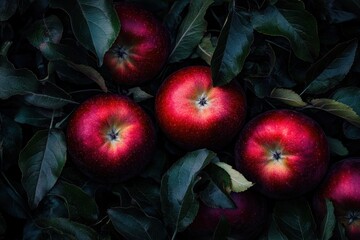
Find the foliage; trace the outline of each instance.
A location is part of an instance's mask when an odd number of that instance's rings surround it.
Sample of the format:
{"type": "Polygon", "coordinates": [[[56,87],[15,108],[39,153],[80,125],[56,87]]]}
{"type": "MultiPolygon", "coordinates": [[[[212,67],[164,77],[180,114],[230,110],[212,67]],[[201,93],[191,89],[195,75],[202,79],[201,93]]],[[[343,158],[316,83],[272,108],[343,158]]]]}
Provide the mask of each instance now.
{"type": "MultiPolygon", "coordinates": [[[[196,216],[200,203],[213,207],[234,208],[234,203],[228,193],[245,191],[253,185],[232,167],[234,140],[221,153],[203,149],[187,153],[171,143],[158,130],[158,146],[151,165],[139,176],[124,183],[108,184],[100,183],[83,175],[67,157],[65,136],[67,119],[81,102],[99,93],[106,92],[124,94],[135,100],[154,118],[154,98],[161,82],[174,71],[189,65],[206,65],[211,67],[214,85],[221,86],[234,80],[239,82],[245,90],[248,104],[247,121],[266,110],[286,108],[302,112],[314,118],[324,130],[328,138],[333,162],[340,161],[343,157],[360,155],[360,59],[358,43],[360,35],[360,4],[354,0],[315,1],[307,0],[174,0],[131,0],[153,12],[169,30],[172,45],[169,58],[161,73],[149,83],[131,88],[115,85],[103,63],[104,55],[114,42],[122,26],[110,0],[2,0],[0,6],[0,239],[158,239],[186,239],[186,230],[196,216]]],[[[333,203],[326,201],[327,213],[322,223],[315,224],[309,204],[310,194],[302,198],[284,201],[268,200],[273,208],[261,239],[330,239],[335,231],[343,237],[343,226],[335,220],[333,203]]],[[[222,219],[214,230],[213,239],[225,239],[230,230],[226,219],[222,219]]]]}

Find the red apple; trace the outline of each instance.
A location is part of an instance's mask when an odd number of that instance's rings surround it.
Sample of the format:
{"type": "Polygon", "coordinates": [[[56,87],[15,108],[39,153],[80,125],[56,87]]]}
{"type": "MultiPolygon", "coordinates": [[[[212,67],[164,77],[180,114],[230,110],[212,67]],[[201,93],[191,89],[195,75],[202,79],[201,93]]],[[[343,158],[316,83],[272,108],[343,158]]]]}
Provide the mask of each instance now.
{"type": "Polygon", "coordinates": [[[127,97],[113,94],[101,94],[87,100],[80,105],[72,115],[68,123],[67,130],[67,141],[68,151],[72,159],[84,173],[96,179],[107,181],[122,180],[126,180],[138,174],[144,168],[151,158],[155,143],[155,131],[151,120],[141,107],[127,97]]]}
{"type": "Polygon", "coordinates": [[[238,139],[235,150],[236,165],[239,171],[243,173],[245,177],[254,182],[257,189],[268,197],[275,198],[289,198],[299,196],[311,190],[317,186],[326,172],[329,159],[329,150],[326,137],[320,126],[313,120],[305,115],[295,111],[287,110],[273,110],[264,113],[252,119],[244,128],[238,139]]]}
{"type": "Polygon", "coordinates": [[[155,110],[159,125],[165,134],[174,142],[184,149],[190,150],[202,148],[219,149],[225,146],[233,139],[240,129],[244,120],[246,112],[246,99],[240,86],[235,82],[219,87],[214,87],[212,83],[211,72],[210,67],[200,66],[184,67],[171,75],[163,82],[158,91],[155,102],[155,110]]]}
{"type": "Polygon", "coordinates": [[[352,158],[337,162],[333,165],[319,189],[314,198],[314,205],[315,215],[320,223],[325,215],[326,210],[325,199],[331,200],[334,205],[335,214],[340,223],[342,223],[345,228],[346,233],[349,240],[360,240],[360,158],[352,158]]]}
{"type": "Polygon", "coordinates": [[[108,52],[104,55],[104,63],[112,73],[112,77],[115,82],[125,85],[132,86],[139,85],[153,78],[159,73],[166,61],[170,50],[170,38],[167,30],[157,18],[150,12],[137,6],[126,3],[116,3],[114,6],[117,12],[121,25],[121,30],[115,42],[108,52]]]}
{"type": "Polygon", "coordinates": [[[196,235],[205,235],[212,234],[215,230],[221,218],[224,217],[231,227],[231,235],[236,236],[236,239],[255,239],[255,237],[261,233],[267,220],[267,206],[265,198],[259,194],[251,191],[247,191],[239,193],[232,193],[231,196],[237,208],[231,209],[212,208],[200,203],[199,211],[193,223],[189,226],[189,230],[196,235]]]}

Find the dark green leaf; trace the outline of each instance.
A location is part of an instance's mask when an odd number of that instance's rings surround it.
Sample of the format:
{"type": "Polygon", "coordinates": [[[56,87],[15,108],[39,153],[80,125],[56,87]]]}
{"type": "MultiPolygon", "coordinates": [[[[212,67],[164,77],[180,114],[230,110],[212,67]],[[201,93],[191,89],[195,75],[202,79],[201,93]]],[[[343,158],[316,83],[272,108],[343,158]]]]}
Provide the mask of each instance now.
{"type": "Polygon", "coordinates": [[[26,203],[19,193],[18,192],[11,184],[6,178],[4,182],[1,178],[0,181],[0,209],[10,215],[16,218],[25,219],[29,217],[29,212],[26,203]]]}
{"type": "Polygon", "coordinates": [[[55,60],[57,61],[50,61],[48,67],[49,74],[50,73],[56,72],[60,79],[67,82],[73,83],[77,85],[83,85],[90,84],[93,82],[87,76],[71,67],[69,63],[65,61],[59,60],[55,60]]]}
{"type": "Polygon", "coordinates": [[[10,17],[14,15],[17,9],[18,5],[18,1],[16,0],[3,0],[1,1],[0,2],[0,22],[3,21],[7,21],[10,17]]]}
{"type": "Polygon", "coordinates": [[[0,50],[0,55],[5,56],[6,56],[8,52],[10,47],[12,46],[13,42],[11,41],[6,41],[1,45],[0,50]]]}
{"type": "Polygon", "coordinates": [[[46,47],[47,43],[59,43],[62,37],[63,29],[62,23],[58,17],[54,15],[51,15],[50,17],[44,18],[33,23],[28,32],[27,38],[32,45],[42,51],[46,47]]]}
{"type": "Polygon", "coordinates": [[[89,55],[87,55],[83,48],[81,48],[74,46],[62,44],[57,44],[48,42],[50,43],[45,44],[42,49],[42,53],[46,59],[50,61],[54,61],[59,60],[68,61],[79,64],[96,65],[95,62],[89,62],[89,55]]]}
{"type": "Polygon", "coordinates": [[[354,125],[358,127],[360,127],[360,116],[349,106],[343,103],[330,99],[320,98],[322,99],[314,99],[309,103],[311,103],[313,107],[326,111],[332,114],[342,118],[346,120],[354,125]]]}
{"type": "Polygon", "coordinates": [[[331,201],[327,199],[326,200],[326,207],[327,211],[325,216],[322,222],[321,227],[321,240],[328,240],[332,237],[336,222],[336,220],[334,212],[334,207],[331,201]]]}
{"type": "Polygon", "coordinates": [[[117,231],[127,239],[132,240],[158,240],[167,239],[167,233],[165,228],[162,222],[156,218],[150,217],[146,215],[140,210],[132,207],[133,208],[112,208],[108,210],[108,214],[110,218],[112,223],[117,231]]]}
{"type": "Polygon", "coordinates": [[[112,1],[102,0],[74,0],[70,1],[54,0],[50,0],[50,7],[63,9],[69,16],[74,35],[81,44],[96,55],[100,66],[103,62],[103,57],[107,50],[111,47],[118,35],[120,30],[120,25],[118,17],[112,5],[112,1]]]}
{"type": "Polygon", "coordinates": [[[253,33],[253,29],[247,16],[245,16],[244,12],[238,12],[231,10],[228,15],[225,23],[221,31],[211,62],[212,78],[215,85],[223,85],[228,83],[241,72],[246,58],[249,54],[252,43],[254,38],[253,33]]]}
{"type": "Polygon", "coordinates": [[[307,87],[304,92],[311,94],[320,94],[326,92],[330,89],[336,86],[339,82],[343,80],[348,73],[354,61],[356,51],[358,43],[359,42],[355,39],[337,45],[311,67],[308,74],[307,79],[311,79],[315,78],[307,87]]]}
{"type": "Polygon", "coordinates": [[[57,196],[51,195],[46,195],[39,205],[37,209],[37,212],[36,217],[49,218],[58,217],[62,217],[66,218],[70,217],[71,214],[65,203],[65,201],[61,198],[57,196]]]}
{"type": "Polygon", "coordinates": [[[334,138],[328,137],[327,138],[329,145],[330,151],[335,154],[341,156],[345,156],[349,154],[348,150],[347,149],[340,140],[334,138]]]}
{"type": "Polygon", "coordinates": [[[347,122],[344,122],[343,127],[343,131],[345,136],[349,139],[357,140],[360,139],[360,127],[356,127],[353,125],[347,122]]]}
{"type": "Polygon", "coordinates": [[[218,224],[217,225],[212,238],[214,240],[226,240],[229,238],[227,238],[229,234],[231,229],[230,225],[226,219],[225,217],[221,217],[221,218],[218,224]]]}
{"type": "Polygon", "coordinates": [[[190,56],[194,50],[201,40],[205,32],[207,27],[207,23],[204,18],[205,15],[208,8],[215,0],[193,0],[190,4],[189,9],[186,16],[180,26],[177,35],[176,39],[175,44],[169,56],[170,62],[177,62],[182,60],[190,56]]]}
{"type": "Polygon", "coordinates": [[[0,99],[6,99],[10,97],[15,95],[24,94],[36,91],[38,87],[38,81],[35,75],[30,71],[26,69],[15,69],[11,63],[4,57],[0,56],[0,99]]]}
{"type": "Polygon", "coordinates": [[[68,65],[72,68],[80,72],[99,85],[100,88],[105,92],[109,91],[108,90],[104,79],[99,72],[90,66],[89,66],[82,64],[76,64],[69,61],[68,60],[68,65]]]}
{"type": "Polygon", "coordinates": [[[56,232],[58,234],[62,235],[63,239],[80,240],[92,240],[97,239],[97,235],[95,231],[91,228],[85,225],[75,222],[69,220],[65,218],[40,218],[35,220],[36,224],[41,227],[44,228],[48,228],[52,231],[56,232]]]}
{"type": "Polygon", "coordinates": [[[22,141],[22,128],[18,124],[8,117],[4,115],[0,114],[0,154],[1,168],[3,171],[8,169],[11,165],[16,164],[18,160],[18,156],[21,149],[22,141]]]}
{"type": "Polygon", "coordinates": [[[326,8],[327,14],[328,20],[329,18],[330,23],[341,23],[345,22],[359,18],[360,10],[360,3],[356,0],[343,0],[341,1],[324,1],[326,8]]]}
{"type": "Polygon", "coordinates": [[[272,220],[269,229],[268,233],[268,237],[267,240],[288,240],[288,238],[280,231],[278,226],[275,220],[273,218],[272,220]]]}
{"type": "Polygon", "coordinates": [[[41,93],[33,93],[25,95],[24,100],[28,103],[34,106],[39,107],[50,109],[58,109],[63,107],[68,104],[78,104],[78,103],[68,98],[64,98],[59,96],[54,96],[41,93]]]}
{"type": "Polygon", "coordinates": [[[276,5],[277,6],[270,5],[265,9],[261,11],[253,13],[252,22],[253,26],[258,32],[272,36],[279,36],[287,38],[296,56],[302,60],[310,62],[319,55],[319,38],[318,36],[316,19],[306,10],[303,1],[291,0],[289,1],[279,0],[276,5]]]}
{"type": "Polygon", "coordinates": [[[211,63],[211,61],[215,48],[216,45],[214,45],[212,40],[211,35],[206,35],[201,41],[197,48],[197,53],[209,66],[211,63]]]}
{"type": "Polygon", "coordinates": [[[172,42],[174,41],[176,36],[173,35],[175,35],[179,25],[181,22],[182,18],[181,14],[184,10],[187,5],[189,4],[190,0],[177,0],[176,2],[175,0],[167,14],[164,18],[164,24],[170,32],[172,37],[172,42]]]}
{"type": "Polygon", "coordinates": [[[214,180],[209,177],[209,182],[208,184],[204,190],[200,192],[199,196],[203,203],[210,207],[217,208],[234,208],[236,207],[229,194],[224,190],[223,186],[219,186],[214,180]]]}
{"type": "Polygon", "coordinates": [[[30,140],[21,152],[19,159],[19,167],[22,173],[22,183],[27,193],[29,203],[32,208],[36,207],[49,190],[53,187],[61,173],[63,167],[66,161],[66,146],[64,134],[58,130],[52,129],[48,131],[44,130],[38,131],[30,140]]]}
{"type": "Polygon", "coordinates": [[[288,89],[276,88],[274,88],[271,93],[270,96],[271,98],[276,99],[290,106],[297,107],[303,107],[307,105],[301,98],[301,96],[296,93],[292,90],[288,89]]]}
{"type": "Polygon", "coordinates": [[[129,194],[136,202],[143,211],[147,214],[151,216],[161,216],[160,192],[160,185],[157,183],[148,179],[137,178],[126,186],[126,188],[129,194]]]}
{"type": "Polygon", "coordinates": [[[139,87],[136,87],[129,89],[129,95],[133,98],[135,102],[140,102],[148,99],[153,98],[153,96],[149,94],[144,91],[139,87]]]}
{"type": "Polygon", "coordinates": [[[161,184],[161,195],[162,211],[164,215],[164,219],[167,224],[174,233],[183,231],[188,226],[192,223],[198,211],[199,204],[193,191],[193,187],[197,180],[197,176],[200,171],[209,164],[216,155],[212,152],[205,149],[201,149],[186,154],[186,155],[173,164],[171,168],[164,174],[161,184]]]}
{"type": "Polygon", "coordinates": [[[347,105],[353,109],[359,117],[360,115],[360,103],[359,105],[360,99],[360,88],[356,87],[344,87],[346,88],[341,88],[339,89],[333,94],[332,99],[336,101],[340,102],[347,105]]]}
{"type": "Polygon", "coordinates": [[[33,107],[25,106],[21,106],[18,110],[15,116],[14,120],[19,123],[23,124],[27,124],[38,127],[48,127],[50,123],[50,121],[54,113],[54,117],[58,117],[63,115],[62,114],[61,112],[44,109],[33,107]]]}
{"type": "MultiPolygon", "coordinates": [[[[74,215],[79,216],[85,220],[92,221],[97,220],[98,216],[98,210],[97,205],[94,198],[90,196],[86,193],[79,187],[75,185],[62,181],[60,181],[53,187],[49,193],[51,195],[56,195],[64,200],[69,210],[69,213],[74,215]]],[[[70,216],[72,218],[75,216],[70,216]]]]}
{"type": "Polygon", "coordinates": [[[312,214],[311,210],[306,200],[302,199],[293,199],[295,200],[282,201],[278,201],[275,206],[273,214],[275,221],[278,226],[280,231],[291,240],[316,240],[315,231],[315,223],[312,214]]]}

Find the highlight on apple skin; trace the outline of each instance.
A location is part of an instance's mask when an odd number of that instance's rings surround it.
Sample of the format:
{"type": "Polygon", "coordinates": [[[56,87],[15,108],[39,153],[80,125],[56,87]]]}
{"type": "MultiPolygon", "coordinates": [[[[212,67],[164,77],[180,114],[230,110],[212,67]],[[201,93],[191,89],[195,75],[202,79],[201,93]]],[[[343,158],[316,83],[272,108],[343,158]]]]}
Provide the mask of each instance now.
{"type": "Polygon", "coordinates": [[[145,113],[141,107],[127,97],[113,94],[100,94],[88,99],[79,106],[71,116],[67,128],[67,143],[69,155],[78,168],[87,175],[99,181],[124,181],[139,174],[151,159],[155,147],[156,137],[152,121],[149,116],[145,113]]]}
{"type": "Polygon", "coordinates": [[[306,193],[316,187],[325,175],[328,166],[329,158],[329,149],[326,137],[322,129],[315,121],[303,114],[296,111],[282,109],[284,110],[274,110],[268,111],[256,117],[249,121],[240,134],[235,149],[235,161],[237,169],[244,174],[246,178],[255,183],[255,188],[268,197],[278,199],[283,199],[296,197],[306,193]]]}
{"type": "Polygon", "coordinates": [[[192,150],[202,148],[207,148],[215,150],[221,149],[231,141],[239,131],[244,121],[246,113],[246,100],[245,95],[241,87],[234,81],[224,86],[213,87],[210,68],[205,66],[192,66],[180,69],[169,76],[160,87],[155,100],[155,111],[159,126],[168,138],[182,148],[188,150],[192,150]]]}
{"type": "Polygon", "coordinates": [[[336,217],[343,226],[345,228],[346,234],[349,240],[356,240],[360,239],[360,158],[350,158],[334,163],[314,196],[313,205],[314,213],[315,217],[320,224],[326,213],[325,199],[329,199],[333,203],[336,217]]]}
{"type": "Polygon", "coordinates": [[[266,199],[260,194],[250,190],[239,193],[231,193],[231,197],[237,207],[233,209],[212,208],[202,203],[200,205],[198,213],[195,219],[188,229],[194,236],[211,236],[214,232],[221,218],[225,218],[231,229],[230,235],[240,240],[251,239],[256,239],[257,236],[261,234],[267,220],[268,214],[268,208],[266,199]]]}
{"type": "Polygon", "coordinates": [[[156,17],[150,12],[134,4],[120,2],[114,4],[115,9],[121,23],[121,30],[115,42],[104,57],[104,63],[111,72],[113,81],[128,86],[137,86],[154,78],[160,72],[168,57],[170,49],[170,37],[168,31],[156,17]]]}

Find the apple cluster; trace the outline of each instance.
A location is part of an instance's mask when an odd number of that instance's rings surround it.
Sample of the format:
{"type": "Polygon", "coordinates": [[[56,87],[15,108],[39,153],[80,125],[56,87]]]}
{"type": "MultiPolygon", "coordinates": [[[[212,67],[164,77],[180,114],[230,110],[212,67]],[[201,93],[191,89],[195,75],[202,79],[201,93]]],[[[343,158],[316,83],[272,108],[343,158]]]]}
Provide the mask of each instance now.
{"type": "MultiPolygon", "coordinates": [[[[314,120],[300,112],[286,109],[274,110],[263,113],[252,119],[246,119],[247,103],[245,94],[237,80],[222,86],[213,86],[210,67],[205,66],[191,66],[180,69],[168,76],[159,89],[155,99],[155,123],[139,105],[127,97],[108,93],[96,96],[83,102],[72,115],[68,123],[67,134],[68,151],[75,164],[86,174],[101,181],[125,181],[138,175],[150,161],[156,145],[156,133],[154,124],[158,125],[163,134],[173,143],[187,151],[203,148],[219,151],[235,140],[235,168],[256,185],[252,189],[241,193],[232,193],[231,196],[237,208],[233,209],[212,208],[202,204],[197,217],[189,229],[195,233],[203,234],[214,230],[221,217],[225,217],[241,239],[254,239],[267,220],[268,207],[266,199],[286,199],[295,198],[316,190],[314,201],[314,210],[320,222],[325,214],[325,199],[330,199],[334,204],[336,216],[345,227],[348,238],[352,240],[360,239],[360,159],[349,159],[336,163],[330,168],[329,146],[324,132],[314,120]]],[[[154,78],[161,70],[167,60],[170,48],[170,40],[165,28],[150,12],[122,3],[115,6],[121,23],[121,31],[115,43],[105,56],[104,61],[106,66],[111,72],[113,81],[124,86],[138,86],[154,78]]]]}

